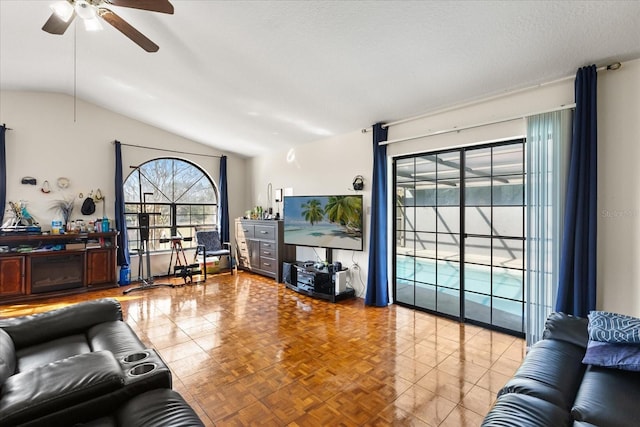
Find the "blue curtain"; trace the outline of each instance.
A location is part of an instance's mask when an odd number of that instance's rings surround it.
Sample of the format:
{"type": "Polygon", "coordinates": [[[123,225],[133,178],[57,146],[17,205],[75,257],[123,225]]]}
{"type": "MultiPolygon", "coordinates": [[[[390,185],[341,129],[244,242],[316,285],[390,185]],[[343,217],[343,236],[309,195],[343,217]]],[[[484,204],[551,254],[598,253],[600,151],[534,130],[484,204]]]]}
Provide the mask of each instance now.
{"type": "Polygon", "coordinates": [[[222,155],[220,159],[220,172],[219,183],[220,187],[219,192],[220,192],[219,209],[219,226],[220,238],[222,242],[230,242],[229,222],[228,203],[227,176],[227,156],[222,155]]]}
{"type": "Polygon", "coordinates": [[[526,208],[527,212],[526,235],[526,266],[525,270],[526,290],[526,339],[528,348],[541,339],[547,317],[554,310],[558,286],[559,265],[566,183],[571,136],[572,110],[564,110],[527,117],[526,156],[526,208]]]}
{"type": "Polygon", "coordinates": [[[0,225],[2,225],[4,218],[4,214],[6,202],[6,156],[5,139],[6,127],[4,124],[0,126],[0,225]]]}
{"type": "Polygon", "coordinates": [[[123,175],[122,162],[121,145],[119,141],[115,141],[115,215],[115,220],[116,228],[119,232],[117,240],[118,245],[117,256],[117,264],[121,266],[130,266],[130,258],[128,246],[128,236],[125,215],[125,209],[123,185],[123,175]]]}
{"type": "Polygon", "coordinates": [[[387,261],[387,162],[386,145],[380,145],[379,142],[387,140],[387,129],[382,127],[382,123],[378,123],[373,126],[373,165],[371,205],[371,223],[367,287],[365,299],[365,305],[384,307],[388,305],[389,301],[388,286],[387,261]]]}
{"type": "Polygon", "coordinates": [[[596,256],[597,206],[597,74],[595,65],[579,69],[575,81],[576,107],[574,121],[564,223],[564,229],[560,262],[560,274],[556,310],[582,317],[586,317],[588,313],[596,308],[596,256]]]}

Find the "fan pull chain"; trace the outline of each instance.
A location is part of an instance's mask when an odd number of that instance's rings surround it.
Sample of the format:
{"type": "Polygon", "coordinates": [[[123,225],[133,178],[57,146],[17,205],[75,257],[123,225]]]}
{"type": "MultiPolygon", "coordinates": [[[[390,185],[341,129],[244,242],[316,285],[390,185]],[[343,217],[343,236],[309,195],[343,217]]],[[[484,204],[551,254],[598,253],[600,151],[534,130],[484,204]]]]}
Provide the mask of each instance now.
{"type": "Polygon", "coordinates": [[[74,123],[76,123],[77,111],[77,20],[75,20],[74,25],[74,71],[73,102],[73,110],[74,123]]]}

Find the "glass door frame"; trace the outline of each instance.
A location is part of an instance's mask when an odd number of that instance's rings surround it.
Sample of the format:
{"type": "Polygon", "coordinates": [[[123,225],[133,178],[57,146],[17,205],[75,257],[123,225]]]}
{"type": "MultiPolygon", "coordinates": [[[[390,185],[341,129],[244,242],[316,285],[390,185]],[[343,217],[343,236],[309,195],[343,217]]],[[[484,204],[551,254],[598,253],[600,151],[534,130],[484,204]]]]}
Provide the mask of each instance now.
{"type": "MultiPolygon", "coordinates": [[[[526,175],[525,160],[525,146],[526,142],[524,138],[518,138],[505,141],[500,141],[450,149],[445,149],[400,156],[393,158],[393,199],[392,203],[394,219],[392,229],[393,246],[392,251],[392,288],[394,303],[472,324],[476,324],[490,329],[497,330],[518,336],[524,336],[525,309],[526,303],[524,294],[525,278],[524,258],[525,238],[524,232],[526,223],[525,210],[526,203],[525,186],[526,175]],[[415,276],[413,282],[413,304],[398,300],[398,238],[406,239],[406,228],[399,229],[398,214],[400,207],[398,203],[398,162],[404,160],[432,156],[436,156],[459,152],[460,184],[459,205],[459,240],[458,244],[459,254],[459,291],[458,295],[459,309],[458,316],[438,311],[437,301],[434,309],[427,308],[417,305],[415,276]],[[493,214],[495,206],[493,198],[495,177],[494,166],[493,148],[521,144],[522,150],[521,188],[522,206],[522,237],[508,237],[497,235],[480,236],[467,233],[466,214],[467,209],[466,196],[467,181],[474,176],[468,176],[466,163],[467,153],[484,149],[491,149],[490,160],[491,172],[486,176],[490,181],[491,202],[490,206],[491,218],[490,226],[493,227],[493,214]],[[511,271],[521,270],[520,276],[522,293],[519,299],[513,300],[517,303],[521,303],[520,330],[514,330],[494,324],[493,310],[494,296],[493,282],[494,260],[493,248],[495,239],[500,240],[521,241],[522,254],[521,258],[523,262],[521,268],[512,268],[511,271]],[[466,309],[465,272],[467,265],[465,245],[468,238],[488,238],[490,242],[490,260],[489,264],[491,292],[488,296],[490,300],[489,310],[490,316],[489,323],[467,317],[466,309]]],[[[415,261],[418,257],[413,251],[414,269],[415,274],[415,261]]],[[[414,226],[414,232],[416,237],[420,231],[414,226]]],[[[436,290],[437,297],[438,286],[436,282],[433,286],[436,290]]],[[[414,176],[413,183],[420,182],[414,176]]],[[[437,210],[438,204],[433,206],[437,210]]]]}

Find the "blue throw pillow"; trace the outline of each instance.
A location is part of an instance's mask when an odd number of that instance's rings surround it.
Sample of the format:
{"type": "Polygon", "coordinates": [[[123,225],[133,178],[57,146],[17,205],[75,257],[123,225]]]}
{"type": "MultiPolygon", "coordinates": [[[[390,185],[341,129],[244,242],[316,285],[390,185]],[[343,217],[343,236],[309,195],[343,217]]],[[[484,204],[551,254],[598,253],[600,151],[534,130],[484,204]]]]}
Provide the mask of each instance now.
{"type": "Polygon", "coordinates": [[[619,343],[640,344],[640,319],[635,317],[602,311],[591,311],[588,316],[589,322],[588,328],[589,332],[589,338],[592,340],[613,343],[619,343]]]}
{"type": "Polygon", "coordinates": [[[640,345],[632,344],[615,344],[598,341],[590,340],[582,363],[609,368],[614,368],[631,371],[640,371],[640,345]]]}

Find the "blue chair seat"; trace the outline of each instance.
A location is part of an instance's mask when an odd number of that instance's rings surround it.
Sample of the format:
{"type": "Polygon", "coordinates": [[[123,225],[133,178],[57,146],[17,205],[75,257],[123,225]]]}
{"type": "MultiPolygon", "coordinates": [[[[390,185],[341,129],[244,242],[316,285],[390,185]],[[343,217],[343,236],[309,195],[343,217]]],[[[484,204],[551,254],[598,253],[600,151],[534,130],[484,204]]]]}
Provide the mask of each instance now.
{"type": "Polygon", "coordinates": [[[197,244],[195,258],[199,255],[203,256],[204,271],[205,281],[207,274],[206,261],[208,257],[226,257],[228,261],[228,267],[231,274],[233,275],[233,265],[231,257],[231,247],[229,242],[221,242],[219,232],[216,230],[196,230],[196,240],[197,244]]]}

